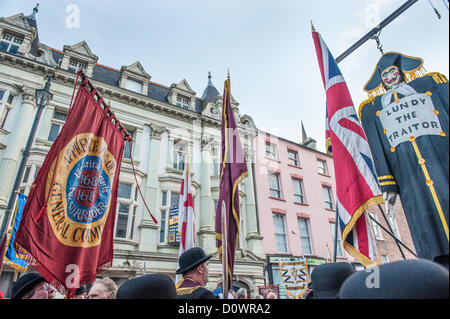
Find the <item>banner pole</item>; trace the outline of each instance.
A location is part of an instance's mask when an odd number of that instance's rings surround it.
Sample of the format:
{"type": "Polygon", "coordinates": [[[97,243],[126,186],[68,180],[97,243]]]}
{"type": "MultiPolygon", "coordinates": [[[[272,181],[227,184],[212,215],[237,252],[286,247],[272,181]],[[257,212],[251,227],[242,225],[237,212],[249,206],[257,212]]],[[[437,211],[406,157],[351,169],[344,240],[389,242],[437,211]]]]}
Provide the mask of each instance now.
{"type": "MultiPolygon", "coordinates": [[[[388,230],[369,214],[368,217],[381,228],[396,241],[397,245],[401,245],[402,246],[410,252],[413,256],[417,258],[417,256],[412,250],[396,237],[393,233],[388,230]]],[[[403,251],[399,248],[401,252],[403,251]]],[[[406,259],[405,256],[404,259],[406,259]]],[[[403,253],[402,254],[404,257],[403,253]]]]}
{"type": "Polygon", "coordinates": [[[223,297],[224,299],[228,299],[228,263],[227,252],[228,248],[227,235],[227,216],[226,205],[224,201],[222,201],[221,211],[222,223],[222,256],[223,270],[222,289],[223,297]]]}
{"type": "Polygon", "coordinates": [[[339,233],[338,228],[338,218],[339,220],[338,210],[336,206],[335,226],[335,232],[334,245],[334,249],[333,262],[336,263],[337,259],[337,254],[338,236],[339,233]]]}
{"type": "MultiPolygon", "coordinates": [[[[387,225],[391,234],[390,233],[391,237],[393,234],[393,230],[385,214],[383,209],[382,208],[380,204],[378,204],[378,206],[387,225]]],[[[404,260],[405,259],[406,259],[405,255],[404,255],[403,251],[400,246],[397,238],[395,236],[394,238],[404,260]]]]}

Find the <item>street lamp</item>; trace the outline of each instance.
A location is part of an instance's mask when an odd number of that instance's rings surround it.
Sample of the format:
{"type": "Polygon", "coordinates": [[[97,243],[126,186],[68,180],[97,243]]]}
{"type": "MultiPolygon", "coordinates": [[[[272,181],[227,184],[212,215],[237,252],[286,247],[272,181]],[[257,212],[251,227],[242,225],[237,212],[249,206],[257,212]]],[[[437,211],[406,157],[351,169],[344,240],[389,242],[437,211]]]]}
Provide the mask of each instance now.
{"type": "Polygon", "coordinates": [[[43,89],[36,89],[35,94],[36,104],[38,108],[36,113],[32,127],[28,138],[26,146],[23,152],[22,151],[22,156],[14,184],[8,203],[3,220],[0,233],[0,240],[6,234],[7,228],[9,224],[9,220],[14,206],[16,196],[16,192],[18,189],[23,176],[25,170],[25,166],[27,162],[37,129],[43,109],[49,104],[53,97],[53,94],[49,92],[50,87],[51,75],[49,75],[43,89]]]}

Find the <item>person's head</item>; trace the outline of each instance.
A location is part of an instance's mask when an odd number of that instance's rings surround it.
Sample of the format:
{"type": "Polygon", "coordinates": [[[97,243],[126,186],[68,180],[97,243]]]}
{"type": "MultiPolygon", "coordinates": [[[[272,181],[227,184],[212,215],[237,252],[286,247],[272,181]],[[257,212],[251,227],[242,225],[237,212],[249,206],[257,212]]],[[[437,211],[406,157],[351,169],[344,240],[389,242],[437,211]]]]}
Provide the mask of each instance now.
{"type": "Polygon", "coordinates": [[[354,267],[350,263],[344,262],[340,262],[336,263],[328,263],[320,265],[314,268],[311,274],[311,280],[312,286],[314,293],[314,299],[337,299],[340,287],[345,280],[355,272],[354,267]]]}
{"type": "Polygon", "coordinates": [[[82,286],[76,290],[74,295],[73,299],[87,299],[88,297],[88,290],[86,285],[82,286]]]}
{"type": "Polygon", "coordinates": [[[392,66],[391,67],[385,70],[381,75],[382,81],[385,87],[389,89],[399,84],[403,81],[402,73],[398,66],[392,66]]]}
{"type": "Polygon", "coordinates": [[[180,268],[176,272],[176,274],[182,274],[183,278],[188,278],[196,281],[205,286],[208,281],[209,277],[208,270],[208,260],[212,257],[211,255],[207,256],[201,247],[193,247],[182,254],[179,258],[179,264],[180,268]]]}
{"type": "Polygon", "coordinates": [[[262,295],[258,294],[255,296],[255,299],[264,299],[264,297],[262,295]]]}
{"type": "Polygon", "coordinates": [[[242,288],[238,289],[238,290],[236,294],[237,294],[237,299],[248,299],[248,297],[247,290],[245,288],[242,288]]]}
{"type": "Polygon", "coordinates": [[[269,292],[266,297],[266,299],[278,299],[278,298],[277,294],[273,292],[269,292]]]}
{"type": "Polygon", "coordinates": [[[116,299],[177,299],[176,287],[172,278],[164,274],[147,274],[149,275],[140,276],[129,280],[122,284],[118,290],[116,299]]]}
{"type": "Polygon", "coordinates": [[[89,292],[88,297],[90,299],[115,299],[118,288],[117,284],[111,279],[109,278],[104,278],[102,279],[97,279],[92,286],[89,292]]]}
{"type": "Polygon", "coordinates": [[[237,294],[235,290],[231,290],[230,292],[233,297],[233,299],[237,299],[237,294]]]}
{"type": "Polygon", "coordinates": [[[21,276],[13,285],[12,290],[11,299],[53,299],[55,291],[53,287],[38,273],[28,273],[21,276]]]}
{"type": "Polygon", "coordinates": [[[365,270],[356,272],[343,283],[339,293],[339,299],[444,299],[449,299],[449,273],[446,268],[432,261],[423,259],[416,260],[402,260],[368,268],[365,270]]]}

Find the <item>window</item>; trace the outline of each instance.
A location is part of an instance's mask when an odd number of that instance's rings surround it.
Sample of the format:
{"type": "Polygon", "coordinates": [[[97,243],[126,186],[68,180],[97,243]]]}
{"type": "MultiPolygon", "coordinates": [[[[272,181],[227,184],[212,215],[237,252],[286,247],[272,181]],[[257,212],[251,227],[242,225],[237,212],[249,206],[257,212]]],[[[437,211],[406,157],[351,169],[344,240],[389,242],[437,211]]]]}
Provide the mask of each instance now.
{"type": "Polygon", "coordinates": [[[277,152],[276,145],[274,144],[269,143],[271,142],[266,142],[265,147],[266,145],[266,156],[273,159],[277,159],[277,152]]]}
{"type": "Polygon", "coordinates": [[[29,190],[31,186],[34,181],[36,176],[39,169],[39,167],[34,164],[25,167],[25,170],[20,185],[19,192],[23,194],[28,195],[29,190]]]}
{"type": "Polygon", "coordinates": [[[286,231],[285,226],[284,215],[280,214],[273,214],[274,231],[275,235],[275,239],[276,247],[278,252],[288,252],[287,242],[286,231]]]}
{"type": "Polygon", "coordinates": [[[12,93],[6,94],[5,95],[6,91],[0,90],[0,105],[3,105],[0,116],[0,128],[4,128],[11,110],[13,101],[14,101],[15,95],[11,94],[12,93]],[[6,96],[9,96],[4,100],[6,101],[2,102],[3,100],[6,96]]]}
{"type": "Polygon", "coordinates": [[[389,259],[387,255],[381,255],[382,264],[384,264],[389,263],[389,259]]]}
{"type": "Polygon", "coordinates": [[[168,235],[168,224],[170,209],[174,207],[179,205],[180,194],[175,192],[169,191],[162,191],[161,209],[160,232],[159,243],[166,243],[168,235]]]}
{"type": "Polygon", "coordinates": [[[59,111],[55,110],[53,117],[51,121],[51,125],[50,132],[48,138],[49,141],[55,141],[61,130],[64,123],[66,119],[66,114],[59,111]]]}
{"type": "MultiPolygon", "coordinates": [[[[124,142],[124,145],[123,158],[129,159],[131,158],[130,147],[130,143],[128,140],[124,142]]],[[[127,129],[128,133],[130,134],[131,138],[134,138],[134,131],[132,130],[127,129]]],[[[134,139],[131,145],[131,152],[133,151],[134,139]]]]}
{"type": "Polygon", "coordinates": [[[318,170],[320,174],[328,175],[328,170],[326,161],[318,159],[317,162],[318,166],[318,170]]]}
{"type": "Polygon", "coordinates": [[[143,89],[143,85],[142,82],[135,81],[128,78],[126,81],[126,83],[125,88],[129,90],[137,93],[142,94],[143,89]]]}
{"type": "Polygon", "coordinates": [[[282,197],[281,189],[280,176],[278,173],[269,173],[269,181],[270,195],[271,197],[280,198],[282,197]]]}
{"type": "MultiPolygon", "coordinates": [[[[383,240],[384,239],[382,235],[381,229],[379,225],[371,219],[370,218],[372,226],[374,233],[375,239],[379,240],[383,240]]],[[[378,217],[376,213],[374,212],[369,212],[370,216],[378,222],[378,217]]]]}
{"type": "Polygon", "coordinates": [[[87,65],[84,63],[76,61],[71,59],[69,62],[69,65],[68,70],[72,72],[76,73],[79,71],[81,71],[86,72],[87,68],[87,65]]]}
{"type": "Polygon", "coordinates": [[[300,237],[302,246],[302,250],[304,255],[312,255],[313,253],[311,240],[310,231],[309,219],[305,218],[299,218],[298,221],[299,225],[300,237]]]}
{"type": "Polygon", "coordinates": [[[188,109],[189,109],[191,101],[190,98],[182,96],[183,95],[177,95],[177,101],[176,105],[183,108],[188,109]]]}
{"type": "Polygon", "coordinates": [[[323,191],[325,204],[325,208],[328,209],[334,209],[333,199],[332,194],[331,187],[325,186],[321,186],[323,187],[323,191]]]}
{"type": "Polygon", "coordinates": [[[397,222],[396,221],[395,216],[388,216],[389,222],[392,229],[394,235],[400,240],[401,240],[397,222]]]}
{"type": "Polygon", "coordinates": [[[133,184],[119,183],[118,187],[117,212],[116,228],[115,237],[120,238],[133,239],[135,219],[136,218],[137,198],[137,193],[133,184]]]}
{"type": "Polygon", "coordinates": [[[299,179],[292,179],[293,184],[294,196],[294,201],[297,203],[305,203],[306,201],[305,202],[304,192],[303,181],[299,179]]]}
{"type": "Polygon", "coordinates": [[[23,38],[19,37],[6,33],[4,33],[0,42],[0,50],[14,54],[16,54],[18,51],[19,46],[23,43],[23,38]]]}
{"type": "Polygon", "coordinates": [[[167,204],[167,191],[163,191],[162,194],[162,202],[161,204],[162,206],[166,206],[167,204]]]}
{"type": "MultiPolygon", "coordinates": [[[[337,245],[337,255],[335,256],[342,257],[343,257],[342,243],[341,234],[340,230],[338,230],[337,245]]],[[[336,233],[335,232],[336,227],[336,223],[332,222],[330,222],[330,227],[332,238],[333,248],[334,246],[336,233]]]]}
{"type": "Polygon", "coordinates": [[[298,154],[297,152],[292,150],[288,150],[288,164],[295,166],[299,166],[298,154]]]}
{"type": "Polygon", "coordinates": [[[176,169],[180,170],[184,170],[185,156],[187,152],[187,146],[184,144],[178,142],[174,142],[173,155],[173,168],[176,169]]]}
{"type": "Polygon", "coordinates": [[[282,281],[280,269],[278,263],[274,264],[271,264],[272,274],[272,283],[273,285],[277,285],[284,284],[283,279],[282,281]]]}
{"type": "Polygon", "coordinates": [[[213,170],[213,176],[219,176],[220,174],[220,166],[221,162],[219,158],[219,151],[217,147],[213,147],[212,152],[213,170]]]}

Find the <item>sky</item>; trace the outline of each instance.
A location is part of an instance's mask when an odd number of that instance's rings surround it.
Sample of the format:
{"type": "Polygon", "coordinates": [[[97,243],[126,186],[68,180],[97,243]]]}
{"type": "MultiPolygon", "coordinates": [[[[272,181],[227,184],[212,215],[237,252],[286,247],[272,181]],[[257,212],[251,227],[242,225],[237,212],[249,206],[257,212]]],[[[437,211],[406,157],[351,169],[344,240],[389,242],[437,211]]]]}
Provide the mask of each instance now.
{"type": "MultiPolygon", "coordinates": [[[[99,57],[98,63],[118,69],[139,61],[154,82],[167,86],[185,79],[200,98],[207,84],[209,70],[214,84],[220,93],[229,68],[232,95],[238,101],[240,112],[251,116],[259,129],[295,142],[301,142],[301,121],[303,121],[307,134],[317,141],[318,150],[325,152],[325,94],[311,34],[311,20],[333,54],[337,57],[407,0],[317,0],[313,1],[295,0],[189,0],[129,0],[125,1],[105,0],[0,0],[0,16],[6,17],[22,12],[29,16],[36,3],[40,4],[37,19],[40,41],[48,46],[62,51],[65,45],[72,45],[85,40],[94,54],[99,57]]],[[[384,52],[393,51],[423,58],[427,72],[437,71],[449,76],[449,19],[448,0],[420,0],[381,31],[380,38],[384,52]],[[431,4],[439,11],[441,19],[437,17],[431,4]]],[[[374,40],[370,40],[342,61],[339,66],[346,81],[356,109],[367,96],[362,88],[370,77],[381,55],[374,40]]]]}

